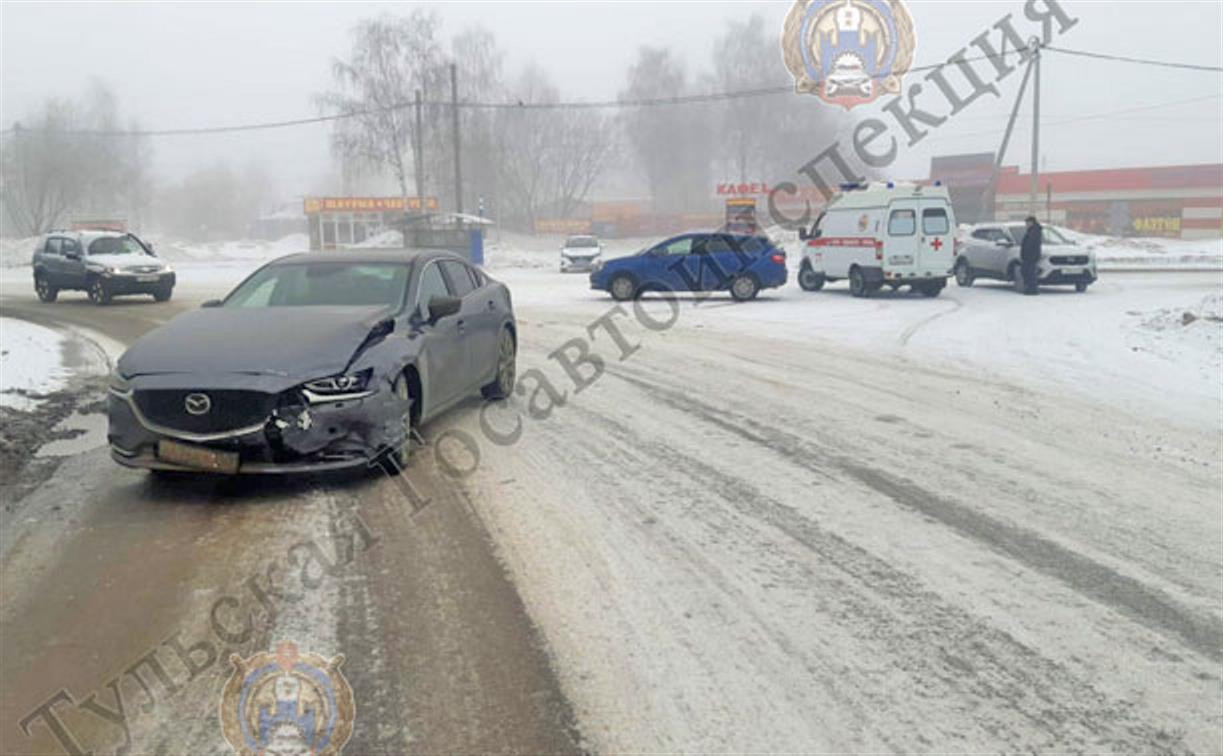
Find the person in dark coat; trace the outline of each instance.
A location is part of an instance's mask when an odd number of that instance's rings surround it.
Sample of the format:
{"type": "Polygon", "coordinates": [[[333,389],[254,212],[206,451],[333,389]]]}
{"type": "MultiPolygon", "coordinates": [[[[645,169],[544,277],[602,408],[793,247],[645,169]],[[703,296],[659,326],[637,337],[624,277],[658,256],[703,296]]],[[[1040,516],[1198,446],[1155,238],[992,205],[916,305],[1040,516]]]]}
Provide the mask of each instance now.
{"type": "Polygon", "coordinates": [[[1038,295],[1038,263],[1041,257],[1042,239],[1042,227],[1034,216],[1028,216],[1026,220],[1026,230],[1021,243],[1020,257],[1023,282],[1023,294],[1028,295],[1038,295]]]}

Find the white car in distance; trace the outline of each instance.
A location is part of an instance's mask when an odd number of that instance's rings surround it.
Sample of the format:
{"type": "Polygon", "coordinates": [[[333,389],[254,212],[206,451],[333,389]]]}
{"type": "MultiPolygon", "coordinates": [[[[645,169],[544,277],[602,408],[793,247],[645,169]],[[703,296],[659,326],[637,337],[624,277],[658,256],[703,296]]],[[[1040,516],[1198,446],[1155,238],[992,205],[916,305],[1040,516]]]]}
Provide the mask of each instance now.
{"type": "Polygon", "coordinates": [[[560,272],[590,272],[601,257],[602,247],[600,240],[592,235],[575,235],[567,238],[561,247],[560,272]]]}

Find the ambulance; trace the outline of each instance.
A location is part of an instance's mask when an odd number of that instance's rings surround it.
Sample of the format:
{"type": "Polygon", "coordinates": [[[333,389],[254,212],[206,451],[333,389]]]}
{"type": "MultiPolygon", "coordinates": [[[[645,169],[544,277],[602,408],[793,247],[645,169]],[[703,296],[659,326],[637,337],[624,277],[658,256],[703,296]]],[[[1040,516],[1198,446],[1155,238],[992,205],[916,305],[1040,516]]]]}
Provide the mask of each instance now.
{"type": "Polygon", "coordinates": [[[948,192],[939,182],[929,185],[872,182],[842,185],[810,229],[800,228],[799,235],[804,244],[798,279],[801,289],[818,292],[826,282],[848,279],[852,296],[865,298],[886,285],[895,290],[905,285],[928,297],[939,296],[954,268],[956,225],[948,192]]]}

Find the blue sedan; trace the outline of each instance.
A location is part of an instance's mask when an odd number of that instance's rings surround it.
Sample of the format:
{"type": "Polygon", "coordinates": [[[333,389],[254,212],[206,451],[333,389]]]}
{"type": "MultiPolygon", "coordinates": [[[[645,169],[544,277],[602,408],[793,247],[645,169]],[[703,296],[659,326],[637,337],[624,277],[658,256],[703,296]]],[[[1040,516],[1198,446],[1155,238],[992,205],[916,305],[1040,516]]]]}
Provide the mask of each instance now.
{"type": "Polygon", "coordinates": [[[671,238],[631,256],[606,260],[590,273],[591,289],[607,291],[617,300],[631,300],[648,291],[729,291],[734,300],[743,301],[754,299],[761,289],[780,287],[787,283],[786,254],[764,237],[726,233],[690,233],[671,238]]]}

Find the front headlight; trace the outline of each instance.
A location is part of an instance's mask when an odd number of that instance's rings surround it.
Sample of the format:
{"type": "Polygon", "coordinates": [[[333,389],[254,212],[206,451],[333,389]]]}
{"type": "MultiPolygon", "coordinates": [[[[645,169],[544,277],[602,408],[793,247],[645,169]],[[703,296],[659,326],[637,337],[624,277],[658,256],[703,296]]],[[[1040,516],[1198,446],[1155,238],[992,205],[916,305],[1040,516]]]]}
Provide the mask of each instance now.
{"type": "Polygon", "coordinates": [[[373,369],[369,368],[354,373],[331,376],[304,383],[304,389],[309,399],[325,399],[337,396],[362,392],[366,391],[372,377],[373,369]]]}
{"type": "Polygon", "coordinates": [[[604,265],[604,261],[601,259],[596,259],[594,263],[592,268],[592,272],[597,272],[601,270],[604,265]]]}

